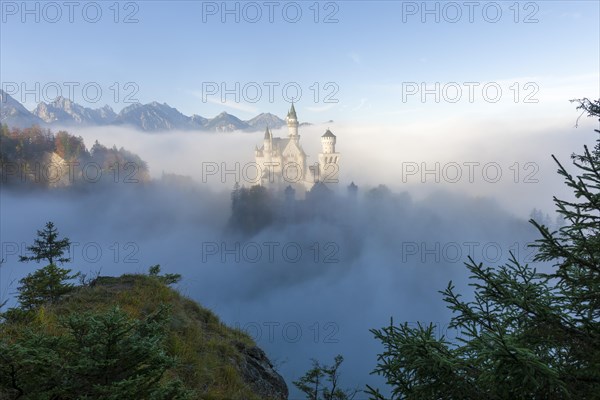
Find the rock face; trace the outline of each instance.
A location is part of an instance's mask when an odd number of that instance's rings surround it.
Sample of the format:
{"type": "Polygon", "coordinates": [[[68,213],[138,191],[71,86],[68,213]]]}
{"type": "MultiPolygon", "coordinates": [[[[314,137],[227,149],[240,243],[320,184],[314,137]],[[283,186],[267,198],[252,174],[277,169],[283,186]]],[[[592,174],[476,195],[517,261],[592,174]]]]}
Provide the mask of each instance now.
{"type": "Polygon", "coordinates": [[[6,124],[11,127],[24,128],[30,127],[33,125],[43,125],[45,122],[27,110],[24,106],[2,90],[0,90],[0,124],[6,124]]]}
{"type": "Polygon", "coordinates": [[[264,131],[266,127],[273,129],[278,129],[286,125],[286,121],[270,113],[262,113],[257,116],[245,122],[254,130],[260,131],[264,131]]]}
{"type": "Polygon", "coordinates": [[[157,102],[153,102],[145,105],[137,103],[131,105],[123,109],[118,115],[113,122],[116,125],[127,125],[139,128],[145,131],[153,131],[184,130],[192,128],[192,123],[189,117],[185,116],[176,109],[171,107],[165,103],[161,104],[157,102]]]}
{"type": "Polygon", "coordinates": [[[223,112],[215,117],[207,121],[204,126],[204,129],[208,131],[219,132],[232,132],[236,130],[244,130],[250,127],[247,123],[232,115],[225,112],[223,112]]]}
{"type": "Polygon", "coordinates": [[[288,388],[282,376],[277,373],[264,351],[257,347],[246,347],[242,342],[235,345],[242,354],[244,358],[240,367],[243,378],[247,382],[252,386],[253,390],[263,398],[282,400],[288,399],[288,388]]]}
{"type": "Polygon", "coordinates": [[[116,116],[112,108],[107,105],[101,108],[93,109],[84,107],[77,104],[66,98],[58,96],[54,101],[47,104],[43,102],[39,103],[37,107],[33,110],[33,114],[49,124],[54,124],[66,126],[74,125],[93,126],[110,124],[116,116]]]}

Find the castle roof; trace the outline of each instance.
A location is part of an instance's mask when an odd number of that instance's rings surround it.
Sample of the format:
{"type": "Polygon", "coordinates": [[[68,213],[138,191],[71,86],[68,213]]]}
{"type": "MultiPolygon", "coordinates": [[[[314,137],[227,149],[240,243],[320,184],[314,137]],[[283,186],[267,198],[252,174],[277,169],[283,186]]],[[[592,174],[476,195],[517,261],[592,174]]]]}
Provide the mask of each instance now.
{"type": "Polygon", "coordinates": [[[288,144],[290,140],[289,138],[284,138],[276,137],[274,138],[273,139],[273,144],[278,147],[283,151],[288,144]]]}
{"type": "MultiPolygon", "coordinates": [[[[283,152],[290,143],[291,139],[289,138],[272,137],[272,148],[277,152],[283,153],[283,152]]],[[[293,144],[298,147],[298,148],[302,154],[306,154],[302,148],[299,144],[293,144]]],[[[260,152],[264,151],[264,145],[259,148],[260,152]]],[[[292,143],[294,143],[293,140],[292,143]]]]}
{"type": "Polygon", "coordinates": [[[293,102],[292,103],[290,110],[287,115],[289,119],[290,118],[297,119],[297,117],[295,109],[293,102]]]}
{"type": "MultiPolygon", "coordinates": [[[[289,138],[271,137],[273,149],[278,149],[282,152],[288,144],[290,140],[289,138]]],[[[260,146],[260,150],[264,150],[264,146],[260,146]]]]}
{"type": "Polygon", "coordinates": [[[321,136],[324,137],[331,137],[335,138],[336,137],[328,128],[327,131],[321,136]]]}

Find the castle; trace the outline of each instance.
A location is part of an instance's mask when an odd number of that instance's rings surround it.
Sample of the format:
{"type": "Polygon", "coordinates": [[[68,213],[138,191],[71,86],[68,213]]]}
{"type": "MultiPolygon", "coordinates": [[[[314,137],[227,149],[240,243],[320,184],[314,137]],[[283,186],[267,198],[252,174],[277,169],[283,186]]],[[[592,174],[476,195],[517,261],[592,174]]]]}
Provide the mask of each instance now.
{"type": "Polygon", "coordinates": [[[300,136],[298,132],[299,123],[293,102],[286,118],[288,129],[288,138],[273,137],[271,130],[267,127],[265,131],[263,146],[255,148],[255,159],[262,172],[260,184],[266,187],[276,189],[291,188],[300,193],[310,191],[315,185],[328,186],[338,183],[340,153],[336,152],[336,136],[328,129],[321,137],[322,150],[318,155],[318,161],[311,165],[307,164],[307,156],[300,143],[300,136]]]}

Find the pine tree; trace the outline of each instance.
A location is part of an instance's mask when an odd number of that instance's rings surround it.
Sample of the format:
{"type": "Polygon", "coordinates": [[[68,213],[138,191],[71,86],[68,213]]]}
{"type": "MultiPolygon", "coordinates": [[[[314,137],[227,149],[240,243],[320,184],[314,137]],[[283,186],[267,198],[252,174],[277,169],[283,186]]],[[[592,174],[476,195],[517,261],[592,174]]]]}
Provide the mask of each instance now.
{"type": "Polygon", "coordinates": [[[48,303],[50,304],[55,303],[64,295],[70,292],[74,288],[74,284],[67,282],[76,278],[78,274],[70,274],[71,270],[60,268],[52,264],[39,269],[23,278],[19,281],[21,285],[18,288],[18,297],[20,304],[23,309],[33,309],[43,304],[48,303]]]}
{"type": "MultiPolygon", "coordinates": [[[[444,337],[435,338],[435,325],[393,325],[371,331],[384,347],[374,373],[383,376],[391,387],[392,399],[585,399],[598,398],[600,389],[600,138],[593,152],[585,146],[583,154],[571,157],[580,174],[574,177],[554,158],[559,167],[558,172],[573,191],[575,200],[554,199],[559,214],[566,223],[555,231],[535,221],[530,221],[540,232],[541,237],[534,245],[538,251],[534,261],[554,262],[553,273],[544,274],[527,265],[522,265],[513,257],[508,264],[496,268],[486,267],[470,258],[467,264],[475,291],[473,301],[464,302],[451,283],[442,293],[445,301],[453,312],[450,326],[461,333],[455,342],[444,337]]],[[[600,101],[579,100],[580,107],[594,117],[600,117],[600,101]]],[[[379,390],[368,387],[372,399],[385,399],[379,390]]]]}
{"type": "Polygon", "coordinates": [[[37,231],[38,238],[34,239],[34,244],[28,247],[26,249],[34,254],[31,256],[20,256],[19,261],[23,262],[32,261],[39,262],[43,260],[47,260],[49,264],[55,264],[55,262],[64,263],[71,261],[69,257],[63,257],[63,254],[70,248],[70,242],[68,238],[58,239],[59,234],[53,222],[47,222],[44,229],[37,231]]]}
{"type": "Polygon", "coordinates": [[[71,270],[57,267],[54,262],[58,262],[62,263],[69,262],[70,258],[62,256],[69,247],[71,242],[68,238],[58,239],[58,232],[53,223],[48,221],[43,230],[38,230],[37,234],[38,238],[34,240],[34,244],[26,248],[33,253],[33,256],[20,256],[20,262],[33,261],[39,262],[43,260],[48,261],[48,265],[29,274],[19,281],[21,285],[18,288],[18,298],[22,308],[25,310],[31,310],[45,303],[55,303],[61,297],[73,289],[74,285],[67,282],[78,277],[79,273],[71,275],[71,270]]]}
{"type": "Polygon", "coordinates": [[[155,312],[140,320],[133,320],[117,307],[100,314],[89,313],[80,315],[76,314],[70,316],[64,323],[68,330],[67,351],[63,353],[69,358],[65,372],[65,383],[64,392],[78,398],[117,400],[124,399],[171,399],[186,398],[186,392],[178,380],[162,384],[161,379],[166,371],[176,365],[176,360],[168,355],[164,346],[166,326],[168,322],[168,308],[163,306],[155,312]]]}
{"type": "Polygon", "coordinates": [[[60,334],[51,334],[33,329],[27,329],[13,340],[0,336],[0,396],[9,395],[14,398],[70,400],[74,399],[107,400],[138,399],[151,400],[180,400],[193,398],[192,392],[184,388],[179,380],[163,378],[169,369],[175,366],[176,360],[167,354],[165,343],[168,320],[168,307],[163,307],[141,319],[132,319],[117,306],[107,311],[70,314],[62,320],[60,334]]]}

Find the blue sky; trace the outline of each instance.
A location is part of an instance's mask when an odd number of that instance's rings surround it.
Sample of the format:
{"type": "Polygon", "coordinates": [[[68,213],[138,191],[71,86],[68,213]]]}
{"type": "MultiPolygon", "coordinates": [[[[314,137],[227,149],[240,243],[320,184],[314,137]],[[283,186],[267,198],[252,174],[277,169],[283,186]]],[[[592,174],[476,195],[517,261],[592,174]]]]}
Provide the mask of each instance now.
{"type": "Polygon", "coordinates": [[[37,92],[43,101],[56,94],[54,82],[68,95],[68,82],[78,82],[72,96],[76,102],[93,107],[110,104],[117,112],[132,100],[165,102],[185,113],[211,117],[224,110],[247,119],[262,111],[283,115],[297,86],[303,91],[298,106],[302,119],[314,121],[337,120],[379,121],[396,118],[419,118],[434,113],[441,115],[480,113],[541,113],[560,109],[573,111],[565,102],[572,97],[597,97],[600,92],[600,3],[596,1],[484,2],[449,2],[353,1],[331,2],[253,2],[147,1],[125,2],[75,2],[72,19],[64,2],[26,2],[27,14],[22,2],[2,1],[0,77],[4,88],[12,89],[15,97],[31,109],[35,103],[33,96],[6,84],[20,83],[37,92]],[[499,103],[488,102],[480,90],[486,83],[503,90],[499,103]],[[83,95],[82,86],[91,83],[102,90],[96,103],[85,102],[95,94],[83,95]],[[439,92],[443,98],[437,103],[433,94],[421,99],[422,84],[439,92]],[[473,102],[468,101],[466,82],[476,82],[473,102]],[[456,96],[454,81],[463,92],[456,104],[445,99],[456,96]],[[222,103],[222,86],[239,93],[240,99],[229,93],[222,103]],[[415,95],[406,95],[407,84],[420,89],[415,95]],[[538,103],[524,103],[522,97],[528,94],[538,103]],[[103,12],[96,23],[88,22],[94,19],[98,8],[103,12]],[[297,22],[291,23],[299,8],[302,13],[297,22]],[[269,7],[273,7],[273,22],[269,21],[269,7]],[[257,8],[263,13],[253,24],[257,8]],[[286,97],[282,89],[287,83],[290,91],[286,97]],[[269,99],[269,87],[274,87],[273,98],[269,99]],[[127,16],[136,23],[125,23],[127,16]],[[136,92],[129,100],[124,96],[136,92]]]}

